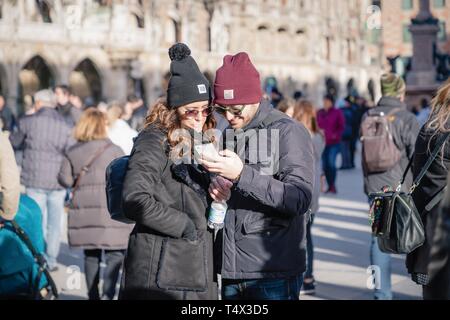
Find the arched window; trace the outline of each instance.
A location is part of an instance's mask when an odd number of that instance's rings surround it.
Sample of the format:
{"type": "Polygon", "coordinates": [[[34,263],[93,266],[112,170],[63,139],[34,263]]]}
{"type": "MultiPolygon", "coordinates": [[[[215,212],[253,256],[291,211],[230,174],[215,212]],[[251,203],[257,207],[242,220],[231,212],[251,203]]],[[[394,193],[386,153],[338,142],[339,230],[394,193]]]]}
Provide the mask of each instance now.
{"type": "Polygon", "coordinates": [[[90,59],[86,58],[79,63],[75,68],[70,75],[69,82],[73,92],[84,100],[87,99],[91,99],[95,103],[99,102],[102,98],[102,82],[100,74],[96,66],[90,59]]]}

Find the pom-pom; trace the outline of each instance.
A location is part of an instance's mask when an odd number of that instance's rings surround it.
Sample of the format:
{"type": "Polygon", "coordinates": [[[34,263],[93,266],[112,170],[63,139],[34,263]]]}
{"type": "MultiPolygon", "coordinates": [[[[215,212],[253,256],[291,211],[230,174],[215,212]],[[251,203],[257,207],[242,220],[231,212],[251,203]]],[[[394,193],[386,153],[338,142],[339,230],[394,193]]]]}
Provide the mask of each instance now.
{"type": "Polygon", "coordinates": [[[183,43],[176,43],[176,44],[172,46],[169,50],[169,56],[172,61],[175,60],[179,61],[185,58],[191,54],[191,51],[187,45],[183,43]]]}

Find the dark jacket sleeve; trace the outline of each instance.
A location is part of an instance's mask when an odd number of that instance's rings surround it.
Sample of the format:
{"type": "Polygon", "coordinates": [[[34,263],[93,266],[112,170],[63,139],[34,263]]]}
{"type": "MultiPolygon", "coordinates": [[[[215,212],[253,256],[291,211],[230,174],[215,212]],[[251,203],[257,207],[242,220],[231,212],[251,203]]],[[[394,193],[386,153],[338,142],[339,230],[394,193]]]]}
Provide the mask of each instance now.
{"type": "Polygon", "coordinates": [[[23,148],[23,144],[26,137],[26,132],[27,128],[26,121],[27,123],[26,118],[23,118],[19,120],[18,126],[18,130],[14,132],[12,132],[10,136],[10,140],[11,144],[15,150],[21,149],[23,148]]]}
{"type": "Polygon", "coordinates": [[[180,211],[170,207],[154,198],[154,192],[159,185],[163,171],[168,162],[168,158],[165,154],[162,143],[161,135],[154,129],[146,129],[139,134],[130,157],[127,171],[123,187],[123,205],[125,216],[137,223],[172,237],[181,238],[185,231],[192,228],[193,222],[186,213],[180,211]]]}
{"type": "Polygon", "coordinates": [[[438,214],[430,256],[430,262],[428,268],[430,279],[429,290],[432,299],[450,299],[450,172],[447,178],[447,188],[444,199],[442,201],[438,214]]]}
{"type": "Polygon", "coordinates": [[[412,113],[408,112],[405,117],[404,127],[401,132],[401,138],[403,143],[405,147],[406,152],[409,159],[412,157],[415,149],[415,145],[418,135],[420,131],[420,126],[416,118],[412,113]]]}
{"type": "Polygon", "coordinates": [[[336,133],[338,137],[341,137],[345,129],[346,122],[344,114],[341,109],[337,109],[338,113],[336,128],[336,133]]]}
{"type": "Polygon", "coordinates": [[[288,216],[294,216],[298,214],[304,214],[308,209],[311,203],[314,177],[314,163],[312,141],[310,134],[304,126],[293,122],[285,123],[279,127],[280,131],[279,142],[279,168],[276,177],[262,174],[256,169],[249,165],[244,165],[240,178],[236,186],[236,190],[252,197],[256,200],[263,204],[273,208],[277,211],[288,216]]]}
{"type": "Polygon", "coordinates": [[[59,174],[58,175],[58,181],[62,186],[66,188],[70,188],[74,186],[73,170],[72,165],[70,161],[67,156],[65,156],[62,162],[59,174]]]}

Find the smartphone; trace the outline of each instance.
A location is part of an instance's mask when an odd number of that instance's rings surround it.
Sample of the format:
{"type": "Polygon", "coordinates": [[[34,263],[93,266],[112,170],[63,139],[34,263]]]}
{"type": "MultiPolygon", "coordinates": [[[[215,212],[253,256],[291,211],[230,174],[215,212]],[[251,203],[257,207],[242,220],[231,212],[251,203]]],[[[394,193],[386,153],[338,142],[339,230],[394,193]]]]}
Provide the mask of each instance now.
{"type": "Polygon", "coordinates": [[[214,160],[219,158],[220,156],[213,143],[209,143],[207,144],[202,144],[194,146],[195,153],[197,158],[204,158],[208,160],[214,160]]]}

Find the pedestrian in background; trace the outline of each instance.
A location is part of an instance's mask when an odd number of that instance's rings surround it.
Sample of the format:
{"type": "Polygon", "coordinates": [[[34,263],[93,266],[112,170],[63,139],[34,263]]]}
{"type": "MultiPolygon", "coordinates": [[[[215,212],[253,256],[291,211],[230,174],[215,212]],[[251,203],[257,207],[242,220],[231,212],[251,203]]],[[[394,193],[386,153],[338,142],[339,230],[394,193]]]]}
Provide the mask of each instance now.
{"type": "Polygon", "coordinates": [[[124,109],[122,105],[118,103],[113,103],[108,106],[108,108],[106,112],[108,120],[108,136],[114,144],[120,146],[125,154],[128,155],[130,154],[133,146],[133,140],[138,134],[136,130],[132,129],[126,121],[121,118],[124,112],[124,109]]]}
{"type": "Polygon", "coordinates": [[[136,131],[140,131],[143,127],[147,116],[148,109],[144,104],[143,99],[133,94],[128,96],[126,105],[125,106],[125,112],[122,118],[127,121],[131,128],[136,131]]]}
{"type": "Polygon", "coordinates": [[[0,120],[2,121],[3,125],[3,130],[6,131],[12,132],[14,129],[16,125],[16,119],[13,113],[9,107],[6,104],[4,97],[0,94],[0,120]]]}
{"type": "Polygon", "coordinates": [[[310,212],[310,218],[307,224],[306,231],[307,264],[306,272],[304,274],[304,280],[300,294],[315,294],[315,280],[313,271],[314,248],[311,230],[315,216],[319,209],[319,201],[321,182],[322,169],[321,162],[322,154],[325,148],[325,138],[317,123],[316,110],[310,101],[301,99],[295,104],[295,108],[293,114],[293,118],[303,124],[308,130],[312,138],[314,155],[314,186],[311,203],[310,212]]]}
{"type": "MultiPolygon", "coordinates": [[[[404,102],[405,94],[405,83],[401,77],[392,73],[382,75],[380,82],[382,96],[376,107],[369,109],[363,117],[363,127],[365,119],[371,116],[385,116],[390,123],[389,127],[393,140],[401,155],[399,161],[394,164],[394,166],[380,172],[378,171],[371,172],[364,160],[364,155],[362,158],[362,164],[364,179],[364,191],[368,197],[369,193],[380,192],[384,186],[389,186],[395,189],[402,178],[402,176],[414,151],[416,138],[419,131],[419,125],[414,115],[408,111],[404,102]]],[[[380,287],[374,289],[374,299],[381,300],[391,300],[393,297],[391,289],[391,255],[381,251],[378,245],[377,238],[373,236],[371,241],[370,252],[371,265],[377,265],[380,269],[380,287]]],[[[412,173],[408,172],[403,186],[403,191],[407,191],[412,183],[412,173]]],[[[373,158],[378,155],[372,153],[373,158]]],[[[362,143],[364,149],[364,138],[362,143]]]]}
{"type": "Polygon", "coordinates": [[[64,202],[66,191],[58,182],[58,175],[65,152],[75,142],[72,137],[72,129],[61,115],[56,110],[56,98],[51,90],[42,90],[35,93],[34,97],[36,113],[25,116],[19,120],[18,130],[9,137],[14,148],[23,150],[21,177],[21,182],[26,188],[26,194],[35,200],[40,206],[43,217],[43,232],[46,243],[46,257],[51,271],[57,270],[57,258],[59,251],[61,236],[62,222],[64,211],[64,202]]]}
{"type": "MultiPolygon", "coordinates": [[[[447,139],[442,148],[422,179],[419,185],[412,194],[414,202],[421,215],[422,221],[426,230],[426,235],[424,244],[409,254],[407,256],[406,264],[408,271],[411,275],[413,281],[423,286],[423,299],[430,299],[432,296],[431,289],[428,285],[429,281],[428,266],[430,259],[430,248],[435,232],[436,221],[439,209],[439,204],[444,194],[444,188],[446,185],[446,178],[450,168],[450,138],[447,139]],[[434,203],[431,207],[428,205],[434,203]]],[[[432,106],[430,118],[420,130],[415,147],[413,166],[413,175],[415,179],[427,161],[437,142],[443,135],[450,131],[450,79],[445,84],[440,87],[435,97],[432,101],[432,106]]]]}
{"type": "Polygon", "coordinates": [[[322,156],[322,163],[324,172],[328,186],[326,193],[337,193],[336,186],[336,178],[337,174],[336,165],[337,156],[340,151],[340,145],[345,125],[345,119],[341,110],[335,107],[335,100],[333,96],[327,93],[323,100],[323,108],[317,112],[317,118],[318,124],[325,134],[326,146],[322,156]]]}
{"type": "Polygon", "coordinates": [[[295,100],[289,98],[285,98],[278,103],[277,109],[292,118],[294,113],[295,105],[295,100]]]}
{"type": "Polygon", "coordinates": [[[94,300],[102,299],[112,300],[115,295],[117,283],[132,226],[111,219],[107,209],[105,186],[105,171],[110,162],[124,154],[120,147],[113,144],[107,136],[107,119],[105,114],[93,107],[84,112],[74,131],[74,137],[78,142],[68,150],[62,163],[58,178],[59,182],[66,188],[73,188],[68,220],[68,238],[70,247],[79,247],[84,249],[84,267],[89,299],[94,300]],[[99,293],[100,265],[103,253],[105,265],[103,276],[103,291],[99,293]]]}
{"type": "Polygon", "coordinates": [[[352,144],[354,140],[355,129],[357,118],[356,111],[349,96],[344,99],[344,105],[341,109],[344,115],[345,123],[344,130],[342,134],[341,148],[342,162],[340,169],[342,170],[354,168],[354,164],[352,161],[352,144]]]}
{"type": "Polygon", "coordinates": [[[70,97],[71,93],[70,88],[66,85],[57,85],[54,90],[55,95],[57,104],[56,109],[64,119],[70,127],[74,127],[80,118],[83,111],[78,108],[74,107],[70,101],[70,97]]]}

